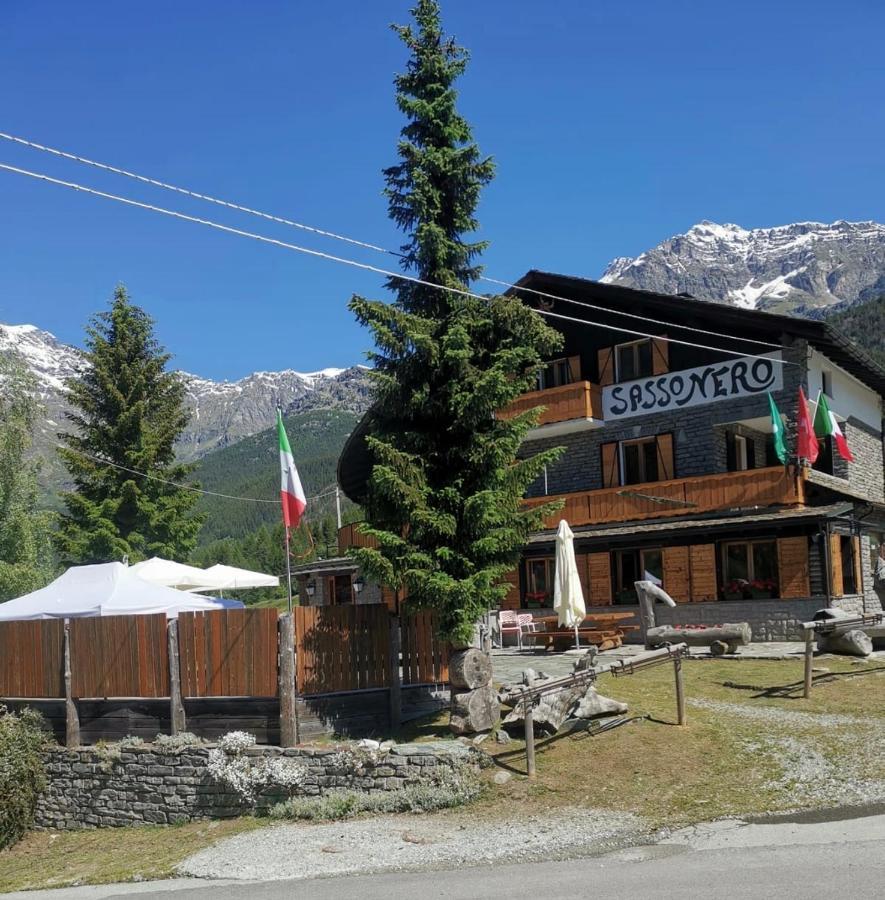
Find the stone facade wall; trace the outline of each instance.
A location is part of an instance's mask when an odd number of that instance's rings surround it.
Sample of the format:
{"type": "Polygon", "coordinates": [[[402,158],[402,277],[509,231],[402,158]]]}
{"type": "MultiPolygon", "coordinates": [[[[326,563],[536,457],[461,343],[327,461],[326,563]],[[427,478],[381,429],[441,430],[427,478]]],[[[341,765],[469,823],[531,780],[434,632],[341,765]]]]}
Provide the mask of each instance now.
{"type": "MultiPolygon", "coordinates": [[[[746,621],[751,625],[753,641],[787,641],[803,639],[800,623],[811,619],[814,613],[826,604],[819,598],[803,600],[753,600],[679,604],[674,609],[658,603],[655,607],[656,624],[661,625],[710,625],[746,621]]],[[[618,606],[618,610],[634,610],[638,616],[638,606],[618,606]]],[[[627,640],[640,641],[639,633],[635,631],[627,640]]]]}
{"type": "MultiPolygon", "coordinates": [[[[272,791],[262,795],[254,808],[245,805],[223,785],[213,781],[206,769],[210,747],[200,746],[174,752],[148,745],[111,754],[94,749],[68,750],[60,748],[48,751],[46,762],[48,785],[37,806],[35,827],[57,830],[142,824],[176,824],[195,820],[232,817],[268,808],[286,797],[272,791]]],[[[248,753],[263,756],[280,755],[298,760],[307,768],[308,778],[295,794],[316,795],[338,787],[368,792],[392,791],[427,780],[439,768],[478,760],[478,752],[455,741],[433,743],[395,745],[375,762],[361,759],[361,769],[342,763],[341,747],[256,748],[248,753]]]]}
{"type": "MultiPolygon", "coordinates": [[[[523,452],[526,456],[551,447],[565,447],[565,452],[547,470],[547,494],[602,489],[601,444],[608,442],[629,440],[671,432],[674,437],[674,478],[681,478],[726,472],[724,426],[741,420],[770,416],[767,396],[763,394],[725,402],[715,402],[689,408],[616,420],[599,428],[556,437],[526,441],[523,452]]],[[[779,410],[788,416],[787,430],[794,429],[798,387],[806,366],[806,342],[800,341],[783,350],[783,359],[800,364],[782,366],[784,389],[774,394],[779,410]]],[[[544,495],[543,476],[527,492],[528,496],[544,495]]],[[[764,464],[764,440],[759,440],[756,450],[758,463],[764,464]]],[[[794,442],[794,435],[787,434],[787,444],[794,442]]]]}
{"type": "Polygon", "coordinates": [[[836,451],[834,459],[835,474],[847,477],[850,487],[857,491],[870,500],[882,502],[885,498],[885,464],[883,464],[883,435],[856,419],[850,418],[843,428],[854,459],[852,463],[844,462],[836,451]],[[848,469],[845,473],[840,469],[848,469]]]}

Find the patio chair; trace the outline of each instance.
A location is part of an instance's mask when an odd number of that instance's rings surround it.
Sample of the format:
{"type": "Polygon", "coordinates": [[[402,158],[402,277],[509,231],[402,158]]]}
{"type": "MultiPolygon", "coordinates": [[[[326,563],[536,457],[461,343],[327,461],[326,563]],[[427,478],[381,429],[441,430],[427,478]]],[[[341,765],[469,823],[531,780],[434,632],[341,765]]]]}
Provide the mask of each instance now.
{"type": "MultiPolygon", "coordinates": [[[[537,632],[537,628],[533,614],[528,613],[516,615],[520,627],[519,642],[520,649],[523,645],[522,640],[524,634],[531,636],[537,632]]],[[[532,643],[534,647],[534,637],[532,643]]]]}
{"type": "Polygon", "coordinates": [[[502,646],[504,635],[508,633],[516,633],[518,646],[522,650],[522,640],[523,624],[521,621],[525,616],[517,614],[514,610],[500,610],[498,617],[502,646]]]}

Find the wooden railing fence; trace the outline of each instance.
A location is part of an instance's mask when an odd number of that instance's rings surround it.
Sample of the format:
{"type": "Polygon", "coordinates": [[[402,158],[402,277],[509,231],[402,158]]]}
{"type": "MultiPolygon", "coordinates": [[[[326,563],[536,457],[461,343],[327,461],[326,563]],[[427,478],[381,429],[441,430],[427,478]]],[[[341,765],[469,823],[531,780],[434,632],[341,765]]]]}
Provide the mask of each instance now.
{"type": "Polygon", "coordinates": [[[79,744],[78,701],[121,699],[150,700],[170,698],[169,722],[173,733],[186,729],[185,702],[215,698],[280,699],[281,733],[289,743],[297,740],[294,697],[389,689],[391,721],[398,721],[401,686],[446,684],[448,677],[448,648],[436,638],[434,614],[425,611],[393,618],[385,604],[330,607],[297,607],[290,619],[269,608],[182,613],[176,622],[168,622],[163,614],[0,623],[0,698],[22,700],[66,700],[68,745],[79,744]]]}

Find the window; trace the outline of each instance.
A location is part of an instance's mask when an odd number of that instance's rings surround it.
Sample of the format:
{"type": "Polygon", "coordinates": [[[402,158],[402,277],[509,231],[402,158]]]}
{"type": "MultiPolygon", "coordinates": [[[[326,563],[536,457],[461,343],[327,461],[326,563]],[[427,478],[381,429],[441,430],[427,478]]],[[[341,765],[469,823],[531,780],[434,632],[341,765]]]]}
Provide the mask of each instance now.
{"type": "Polygon", "coordinates": [[[885,535],[879,532],[874,532],[869,534],[870,560],[870,569],[874,574],[878,571],[880,560],[885,560],[885,535]]]}
{"type": "Polygon", "coordinates": [[[615,346],[616,370],[616,380],[620,382],[628,381],[645,377],[650,377],[653,373],[652,350],[652,343],[650,339],[615,346]]]}
{"type": "Polygon", "coordinates": [[[764,541],[730,542],[723,544],[723,570],[726,594],[740,594],[752,590],[762,594],[769,593],[773,596],[778,596],[778,576],[777,547],[774,539],[764,541]]]}
{"type": "Polygon", "coordinates": [[[552,605],[555,568],[555,560],[551,558],[527,559],[527,588],[525,598],[528,606],[548,606],[552,605]]]}
{"type": "Polygon", "coordinates": [[[353,594],[352,583],[350,574],[329,576],[329,594],[331,603],[335,605],[350,604],[353,599],[353,594]]]}
{"type": "Polygon", "coordinates": [[[622,465],[621,470],[623,474],[622,484],[626,485],[657,481],[659,479],[658,452],[657,442],[655,438],[650,438],[621,443],[622,458],[622,465]]]}
{"type": "Polygon", "coordinates": [[[818,456],[812,466],[813,470],[833,475],[834,472],[833,438],[828,435],[819,441],[819,449],[818,456]]]}
{"type": "Polygon", "coordinates": [[[832,379],[832,372],[824,369],[821,374],[821,384],[823,393],[827,396],[828,400],[833,400],[832,379]]]}
{"type": "Polygon", "coordinates": [[[577,379],[577,373],[573,372],[572,362],[568,357],[547,362],[539,372],[537,380],[537,389],[542,390],[569,384],[577,379]]]}
{"type": "Polygon", "coordinates": [[[755,441],[743,435],[730,432],[726,432],[727,471],[743,471],[755,468],[755,441]]]}
{"type": "Polygon", "coordinates": [[[855,558],[855,542],[851,535],[840,535],[840,545],[842,568],[843,595],[850,595],[858,593],[858,586],[856,576],[857,568],[855,558]]]}
{"type": "Polygon", "coordinates": [[[659,584],[663,584],[663,570],[662,551],[658,549],[633,549],[614,552],[615,568],[615,603],[623,605],[635,604],[637,601],[634,583],[639,580],[651,580],[659,584]]]}

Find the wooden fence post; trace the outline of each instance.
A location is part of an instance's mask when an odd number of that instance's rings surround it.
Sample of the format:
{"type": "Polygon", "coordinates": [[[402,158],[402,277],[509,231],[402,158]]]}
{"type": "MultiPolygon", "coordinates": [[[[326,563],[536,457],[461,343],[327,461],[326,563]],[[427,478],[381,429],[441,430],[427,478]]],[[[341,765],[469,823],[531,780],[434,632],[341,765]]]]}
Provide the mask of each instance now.
{"type": "Polygon", "coordinates": [[[527,672],[523,672],[523,680],[528,692],[524,700],[524,736],[526,752],[527,777],[535,777],[536,771],[533,714],[534,697],[530,694],[534,683],[534,678],[527,672]]]}
{"type": "Polygon", "coordinates": [[[810,696],[812,687],[813,673],[814,640],[815,636],[813,629],[807,628],[805,636],[804,678],[803,698],[808,699],[810,696]]]}
{"type": "Polygon", "coordinates": [[[187,727],[185,710],[183,703],[181,689],[178,623],[177,619],[170,619],[167,626],[169,674],[170,682],[170,715],[171,733],[175,735],[185,732],[187,727]]]}
{"type": "Polygon", "coordinates": [[[296,703],[295,666],[295,642],[294,613],[288,613],[280,616],[278,622],[279,644],[279,667],[278,671],[280,711],[280,743],[282,747],[293,747],[299,742],[296,703]]]}
{"type": "Polygon", "coordinates": [[[389,689],[389,718],[391,731],[398,729],[401,723],[402,710],[401,701],[401,678],[400,665],[401,643],[401,620],[399,616],[390,617],[389,630],[389,653],[390,657],[389,664],[390,668],[389,677],[390,684],[389,689]]]}
{"type": "Polygon", "coordinates": [[[686,724],[686,717],[685,700],[683,679],[682,662],[681,657],[675,657],[674,661],[675,688],[677,705],[677,723],[681,726],[686,724]]]}
{"type": "Polygon", "coordinates": [[[72,749],[80,746],[80,726],[77,708],[72,693],[72,681],[70,635],[70,621],[65,618],[64,625],[64,677],[66,720],[66,746],[72,749]]]}

